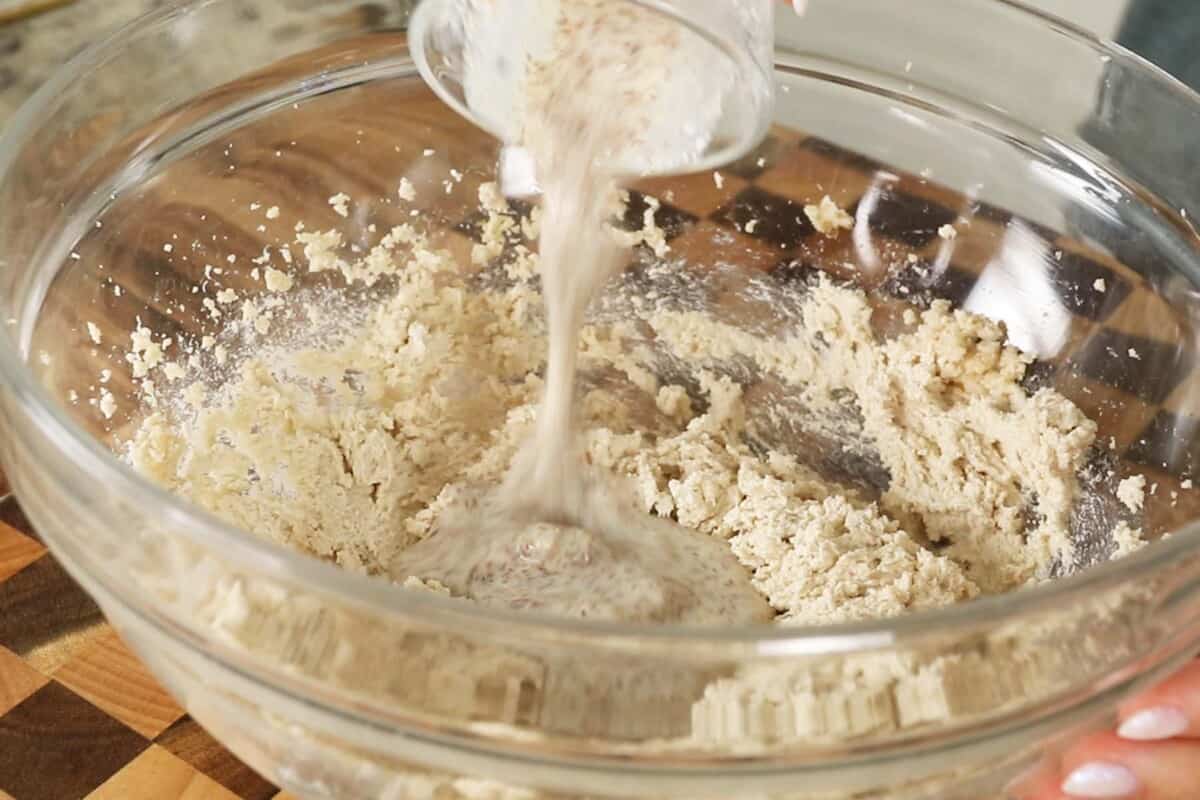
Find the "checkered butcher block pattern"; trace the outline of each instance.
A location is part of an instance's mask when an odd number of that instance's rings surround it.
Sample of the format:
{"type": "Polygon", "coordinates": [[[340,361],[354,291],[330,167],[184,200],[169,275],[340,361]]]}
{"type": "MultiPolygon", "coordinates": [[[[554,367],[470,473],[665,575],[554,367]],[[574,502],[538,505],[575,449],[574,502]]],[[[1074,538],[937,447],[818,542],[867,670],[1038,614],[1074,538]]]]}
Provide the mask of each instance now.
{"type": "Polygon", "coordinates": [[[86,797],[96,800],[268,800],[288,797],[225,750],[184,712],[147,672],[103,618],[99,609],[48,553],[14,501],[0,503],[0,800],[73,800],[86,797]]]}
{"type": "MultiPolygon", "coordinates": [[[[12,500],[1,505],[0,542],[0,800],[172,800],[267,800],[285,795],[234,757],[184,713],[132,655],[87,596],[49,554],[12,500]]],[[[1170,344],[1172,314],[1137,273],[1113,259],[1004,211],[977,204],[917,176],[904,175],[873,195],[869,221],[877,240],[894,249],[888,261],[909,267],[891,270],[881,288],[900,304],[919,296],[964,300],[1004,238],[1019,226],[1060,254],[1051,281],[1072,315],[1072,342],[1053,362],[1036,366],[1091,414],[1102,417],[1115,401],[1136,412],[1124,414],[1113,446],[1135,470],[1145,471],[1162,492],[1178,491],[1200,461],[1200,417],[1196,413],[1193,353],[1170,344]],[[952,243],[938,236],[939,226],[958,222],[959,236],[952,243]]],[[[813,230],[802,208],[826,194],[853,212],[876,180],[876,163],[795,131],[775,130],[758,151],[716,178],[710,173],[640,186],[661,199],[657,217],[675,254],[701,264],[729,259],[786,280],[804,280],[816,263],[836,272],[838,263],[854,262],[847,236],[829,240],[813,230]]],[[[1149,529],[1167,529],[1186,513],[1183,505],[1147,522],[1149,529]]],[[[627,223],[637,228],[648,205],[634,192],[627,223]]],[[[453,227],[464,240],[475,232],[469,218],[453,227]]]]}

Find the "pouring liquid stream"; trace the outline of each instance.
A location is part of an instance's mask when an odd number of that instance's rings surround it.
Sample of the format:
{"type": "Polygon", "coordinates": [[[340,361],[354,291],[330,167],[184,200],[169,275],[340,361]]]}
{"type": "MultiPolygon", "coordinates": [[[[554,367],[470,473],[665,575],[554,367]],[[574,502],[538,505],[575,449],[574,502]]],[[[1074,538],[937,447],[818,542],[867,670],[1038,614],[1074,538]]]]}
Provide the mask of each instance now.
{"type": "MultiPolygon", "coordinates": [[[[707,624],[767,622],[775,615],[724,543],[636,509],[611,477],[587,468],[580,452],[574,410],[579,336],[589,304],[617,270],[625,253],[608,224],[619,175],[611,165],[662,125],[660,116],[679,112],[660,103],[662,86],[688,77],[673,70],[683,34],[679,25],[624,0],[567,0],[559,5],[548,56],[530,66],[524,89],[521,143],[532,156],[543,191],[539,254],[548,343],[544,393],[533,435],[517,453],[506,480],[477,504],[451,509],[431,536],[400,554],[392,573],[437,580],[458,595],[492,606],[611,621],[707,624]]],[[[687,156],[698,159],[708,140],[692,135],[687,156]]]]}

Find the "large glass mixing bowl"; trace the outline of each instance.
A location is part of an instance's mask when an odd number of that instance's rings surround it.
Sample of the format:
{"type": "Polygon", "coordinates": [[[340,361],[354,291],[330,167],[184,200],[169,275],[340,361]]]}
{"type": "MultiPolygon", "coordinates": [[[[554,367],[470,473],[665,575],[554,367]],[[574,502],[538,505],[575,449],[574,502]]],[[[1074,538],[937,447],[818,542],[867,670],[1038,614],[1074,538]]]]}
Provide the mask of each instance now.
{"type": "MultiPolygon", "coordinates": [[[[123,354],[137,321],[184,336],[225,335],[202,307],[206,260],[251,292],[253,259],[306,218],[311,226],[391,224],[402,211],[391,200],[402,176],[422,187],[424,220],[443,225],[446,246],[470,252],[476,185],[494,174],[497,144],[439,102],[417,77],[404,42],[408,3],[197,0],[170,4],[74,58],[7,126],[0,145],[0,333],[5,465],[23,505],[49,546],[191,714],[261,773],[302,798],[612,797],[977,798],[998,797],[1015,774],[1111,716],[1116,703],[1180,665],[1200,644],[1200,508],[1189,480],[1200,456],[1195,365],[1200,244],[1190,219],[1200,211],[1193,142],[1200,127],[1200,98],[1130,54],[1005,0],[812,0],[803,19],[779,3],[775,57],[778,104],[771,134],[752,156],[712,173],[649,181],[641,188],[663,201],[656,215],[684,269],[739,268],[784,294],[820,268],[867,289],[882,327],[908,306],[938,297],[1005,322],[1014,341],[1039,357],[1028,382],[1061,390],[1096,420],[1112,476],[1145,473],[1151,484],[1143,526],[1158,541],[1127,559],[1104,564],[1120,509],[1105,492],[1087,494],[1074,515],[1080,550],[1094,566],[1030,590],[894,620],[812,629],[689,630],[567,622],[481,610],[392,586],[270,544],[154,487],[113,452],[143,417],[123,354]],[[855,216],[853,234],[830,240],[814,234],[801,208],[827,194],[855,216]],[[342,221],[326,203],[338,191],[356,196],[362,216],[342,221]],[[97,402],[102,387],[115,397],[111,420],[97,402]]],[[[802,450],[822,469],[845,467],[837,443],[813,438],[802,450]]],[[[717,282],[726,322],[763,306],[738,302],[735,282],[717,282]]]]}

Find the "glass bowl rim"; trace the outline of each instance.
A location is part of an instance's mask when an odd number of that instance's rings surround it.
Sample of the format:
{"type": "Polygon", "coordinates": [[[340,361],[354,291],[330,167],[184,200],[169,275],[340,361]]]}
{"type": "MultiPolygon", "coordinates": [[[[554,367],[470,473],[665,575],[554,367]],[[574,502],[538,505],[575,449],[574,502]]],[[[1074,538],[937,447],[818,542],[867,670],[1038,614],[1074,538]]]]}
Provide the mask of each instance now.
{"type": "MultiPolygon", "coordinates": [[[[995,625],[1063,606],[1069,601],[1135,581],[1200,550],[1200,519],[1191,521],[1167,537],[1124,558],[1091,567],[1079,573],[1007,594],[984,597],[947,607],[913,612],[896,618],[814,626],[697,627],[581,621],[538,614],[475,607],[431,593],[406,591],[379,579],[362,576],[260,538],[159,487],[135,471],[70,418],[29,369],[10,325],[0,325],[0,382],[11,391],[11,401],[31,423],[25,434],[37,437],[46,448],[37,452],[62,456],[119,495],[158,511],[164,525],[202,550],[219,551],[222,558],[251,576],[258,574],[311,588],[388,616],[399,615],[429,621],[469,623],[482,633],[481,624],[510,638],[577,637],[593,644],[710,647],[747,646],[761,655],[810,655],[854,652],[988,624],[995,625]]],[[[65,95],[80,77],[103,65],[108,55],[192,12],[234,0],[178,0],[173,4],[149,11],[94,42],[64,64],[20,107],[0,133],[0,184],[9,177],[23,143],[33,137],[58,98],[65,95]]],[[[1105,41],[1077,25],[1019,0],[974,0],[978,3],[1004,7],[1140,72],[1200,108],[1200,95],[1160,68],[1115,43],[1105,41]]],[[[132,594],[93,574],[113,595],[128,603],[132,594]]],[[[171,612],[152,610],[152,615],[173,618],[171,612]]],[[[57,546],[53,534],[46,537],[52,549],[57,546]]]]}

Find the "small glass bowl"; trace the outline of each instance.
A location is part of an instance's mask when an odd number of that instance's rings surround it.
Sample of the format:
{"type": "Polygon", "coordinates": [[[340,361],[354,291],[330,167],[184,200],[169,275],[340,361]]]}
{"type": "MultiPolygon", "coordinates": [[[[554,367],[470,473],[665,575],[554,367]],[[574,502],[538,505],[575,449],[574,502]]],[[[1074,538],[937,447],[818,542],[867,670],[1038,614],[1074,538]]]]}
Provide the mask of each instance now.
{"type": "MultiPolygon", "coordinates": [[[[658,131],[664,140],[649,151],[620,153],[616,167],[623,174],[641,175],[710,169],[743,157],[764,136],[771,121],[774,0],[656,0],[635,2],[679,24],[682,46],[695,51],[694,60],[679,64],[693,69],[679,79],[674,108],[689,108],[701,103],[719,110],[709,130],[689,131],[699,119],[679,119],[658,131]],[[698,135],[708,141],[700,153],[691,153],[690,139],[698,135]]],[[[531,23],[546,13],[545,3],[510,0],[481,4],[463,3],[458,0],[425,0],[417,5],[408,30],[411,53],[424,80],[445,103],[500,139],[515,145],[520,137],[519,107],[520,89],[531,54],[513,51],[519,42],[532,47],[531,23]]]]}

